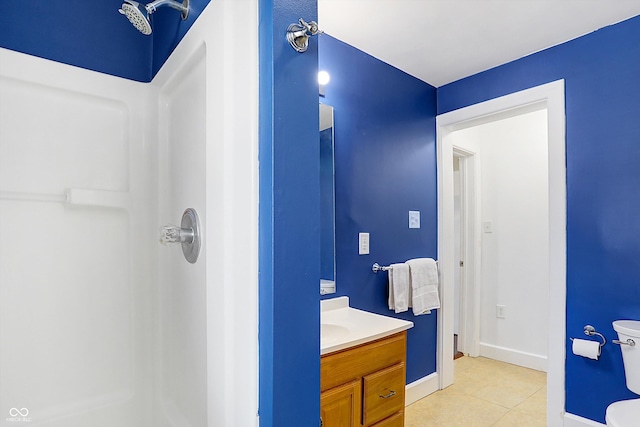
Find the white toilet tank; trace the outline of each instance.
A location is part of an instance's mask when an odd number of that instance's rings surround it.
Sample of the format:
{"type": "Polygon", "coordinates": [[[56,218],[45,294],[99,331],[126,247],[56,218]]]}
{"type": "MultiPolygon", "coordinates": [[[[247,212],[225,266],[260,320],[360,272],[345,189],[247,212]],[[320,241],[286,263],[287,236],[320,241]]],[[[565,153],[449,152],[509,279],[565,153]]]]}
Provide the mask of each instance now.
{"type": "Polygon", "coordinates": [[[636,344],[635,346],[627,345],[620,345],[623,357],[627,388],[636,394],[640,394],[640,321],[628,320],[618,320],[613,322],[613,328],[618,334],[619,340],[625,344],[628,340],[633,340],[636,344]]]}

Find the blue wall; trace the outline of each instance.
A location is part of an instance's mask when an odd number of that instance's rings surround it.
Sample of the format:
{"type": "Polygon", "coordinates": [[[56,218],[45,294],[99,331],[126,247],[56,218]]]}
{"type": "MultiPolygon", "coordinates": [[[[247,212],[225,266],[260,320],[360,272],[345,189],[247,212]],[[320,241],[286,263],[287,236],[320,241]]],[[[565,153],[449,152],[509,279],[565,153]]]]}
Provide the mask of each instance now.
{"type": "Polygon", "coordinates": [[[308,21],[317,19],[317,0],[260,0],[260,67],[259,178],[260,182],[259,231],[259,408],[261,427],[318,427],[320,411],[320,333],[319,280],[320,274],[319,187],[319,118],[317,72],[318,66],[317,38],[313,38],[306,53],[300,54],[290,47],[284,36],[287,26],[302,17],[308,21]]]}
{"type": "Polygon", "coordinates": [[[4,1],[0,15],[0,47],[100,72],[143,82],[150,82],[210,0],[191,0],[189,18],[182,22],[179,11],[164,6],[153,14],[153,33],[149,36],[143,35],[131,25],[127,19],[117,11],[123,2],[119,0],[101,0],[97,1],[73,0],[58,2],[36,0],[4,1]]]}
{"type": "MultiPolygon", "coordinates": [[[[610,322],[619,319],[640,319],[640,199],[637,195],[640,186],[640,46],[640,16],[510,63],[450,84],[438,89],[438,114],[559,79],[566,79],[567,219],[567,337],[583,337],[582,330],[585,324],[592,324],[609,339],[616,338],[610,322]]],[[[566,383],[566,411],[604,423],[606,406],[616,400],[637,397],[626,389],[620,348],[614,344],[605,346],[599,362],[571,355],[570,342],[567,338],[566,383]]]]}
{"type": "Polygon", "coordinates": [[[328,71],[331,76],[323,102],[334,107],[336,190],[336,264],[337,294],[332,296],[348,295],[353,307],[413,321],[415,325],[408,333],[407,381],[411,382],[434,372],[436,367],[436,313],[415,317],[410,312],[397,315],[387,307],[387,273],[372,273],[371,266],[375,262],[385,265],[417,257],[437,257],[437,230],[435,128],[436,89],[431,86],[328,35],[322,35],[319,42],[320,69],[328,71]],[[370,255],[358,255],[358,232],[370,232],[370,255]],[[408,210],[421,210],[421,229],[408,229],[408,210]]]}

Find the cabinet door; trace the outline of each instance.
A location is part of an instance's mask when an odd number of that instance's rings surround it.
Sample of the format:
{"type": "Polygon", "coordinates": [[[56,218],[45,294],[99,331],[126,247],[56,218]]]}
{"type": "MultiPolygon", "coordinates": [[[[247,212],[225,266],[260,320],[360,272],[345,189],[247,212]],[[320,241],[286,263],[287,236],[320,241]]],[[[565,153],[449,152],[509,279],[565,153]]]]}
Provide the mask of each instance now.
{"type": "Polygon", "coordinates": [[[360,425],[361,400],[361,383],[359,379],[334,388],[333,388],[322,393],[320,401],[321,409],[321,418],[323,427],[356,427],[360,425]]]}

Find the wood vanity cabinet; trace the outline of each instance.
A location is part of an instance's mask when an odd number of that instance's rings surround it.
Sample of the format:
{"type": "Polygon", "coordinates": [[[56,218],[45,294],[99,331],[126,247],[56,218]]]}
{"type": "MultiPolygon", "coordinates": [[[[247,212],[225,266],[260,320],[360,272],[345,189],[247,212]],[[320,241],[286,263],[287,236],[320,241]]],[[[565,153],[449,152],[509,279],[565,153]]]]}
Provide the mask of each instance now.
{"type": "Polygon", "coordinates": [[[406,355],[406,330],[385,338],[321,356],[321,417],[323,427],[404,427],[404,422],[406,355]]]}

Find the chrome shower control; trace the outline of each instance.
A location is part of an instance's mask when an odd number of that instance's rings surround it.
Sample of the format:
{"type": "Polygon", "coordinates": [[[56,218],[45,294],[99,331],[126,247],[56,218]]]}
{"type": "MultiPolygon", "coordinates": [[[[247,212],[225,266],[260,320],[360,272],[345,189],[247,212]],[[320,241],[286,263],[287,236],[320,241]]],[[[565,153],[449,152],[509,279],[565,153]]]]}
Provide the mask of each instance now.
{"type": "Polygon", "coordinates": [[[184,211],[182,218],[180,227],[169,225],[162,227],[160,234],[160,243],[167,245],[181,243],[183,253],[187,261],[191,263],[195,263],[199,255],[201,242],[199,221],[197,213],[194,209],[189,208],[184,211]]]}
{"type": "Polygon", "coordinates": [[[160,240],[161,244],[167,245],[175,243],[192,243],[193,241],[194,233],[193,229],[183,228],[177,226],[169,225],[163,227],[161,231],[160,240]]]}

